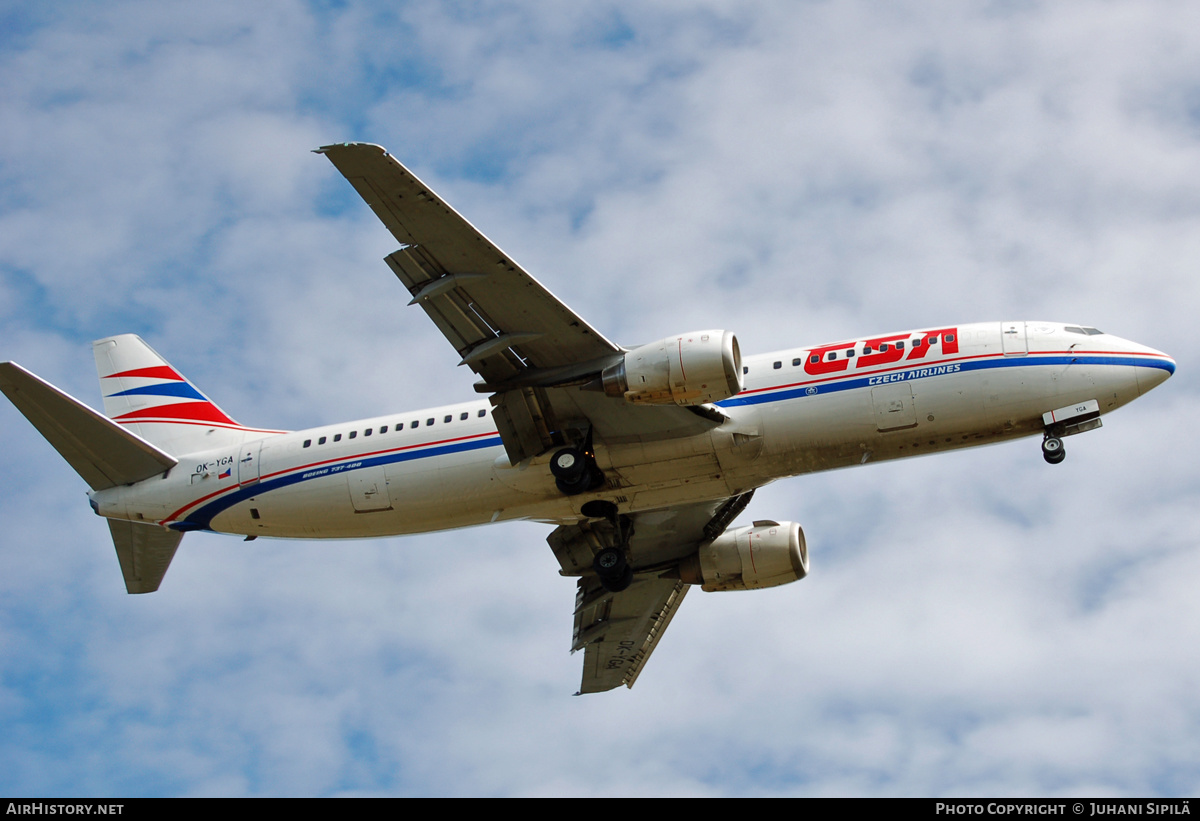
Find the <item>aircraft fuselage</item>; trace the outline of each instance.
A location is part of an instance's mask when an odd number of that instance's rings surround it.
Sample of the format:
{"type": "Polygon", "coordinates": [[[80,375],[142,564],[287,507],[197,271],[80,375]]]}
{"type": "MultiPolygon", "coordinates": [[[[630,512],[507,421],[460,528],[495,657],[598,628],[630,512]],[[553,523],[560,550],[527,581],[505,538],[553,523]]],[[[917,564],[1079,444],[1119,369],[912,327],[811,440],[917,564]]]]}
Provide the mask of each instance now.
{"type": "Polygon", "coordinates": [[[563,523],[579,521],[582,504],[599,498],[632,513],[733,496],[783,477],[991,443],[1043,432],[1045,412],[1094,400],[1103,415],[1167,379],[1175,363],[1162,352],[1088,328],[1048,322],[991,322],[892,334],[745,357],[745,390],[717,405],[729,420],[702,435],[647,441],[594,442],[595,460],[606,478],[603,487],[574,497],[560,494],[547,467],[549,454],[510,465],[485,399],[288,433],[246,433],[240,446],[187,455],[164,476],[90,494],[94,506],[102,516],[166,525],[178,530],[208,530],[252,536],[300,538],[357,538],[433,531],[518,519],[563,523]]]}

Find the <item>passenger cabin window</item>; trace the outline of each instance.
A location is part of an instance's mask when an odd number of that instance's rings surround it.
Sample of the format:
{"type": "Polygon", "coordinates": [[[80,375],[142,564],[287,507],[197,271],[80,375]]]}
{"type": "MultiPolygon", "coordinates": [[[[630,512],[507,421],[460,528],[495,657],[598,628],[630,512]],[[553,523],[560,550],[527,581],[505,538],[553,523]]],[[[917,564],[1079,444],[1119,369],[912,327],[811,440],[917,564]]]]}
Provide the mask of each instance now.
{"type": "Polygon", "coordinates": [[[419,420],[415,420],[410,423],[410,427],[415,429],[419,427],[419,420]]]}
{"type": "Polygon", "coordinates": [[[836,351],[830,351],[827,355],[827,361],[832,361],[836,360],[836,351]]]}
{"type": "Polygon", "coordinates": [[[444,418],[444,423],[450,423],[452,420],[452,415],[446,415],[444,418]]]}
{"type": "Polygon", "coordinates": [[[460,415],[460,421],[464,421],[468,419],[469,415],[470,414],[466,412],[462,412],[460,415]]]}
{"type": "Polygon", "coordinates": [[[373,429],[372,428],[368,428],[364,430],[364,436],[368,436],[372,435],[373,431],[373,429]]]}
{"type": "Polygon", "coordinates": [[[947,343],[951,343],[955,341],[955,336],[952,334],[946,334],[945,336],[945,340],[947,343]]]}
{"type": "Polygon", "coordinates": [[[356,438],[357,434],[357,431],[351,431],[349,434],[348,439],[352,439],[356,438]]]}
{"type": "Polygon", "coordinates": [[[863,355],[868,355],[872,353],[874,349],[870,346],[864,346],[863,355]]]}
{"type": "Polygon", "coordinates": [[[779,369],[783,366],[781,361],[775,361],[773,364],[773,368],[775,369],[779,369]]]}
{"type": "Polygon", "coordinates": [[[394,428],[396,431],[400,431],[404,429],[404,423],[397,423],[394,428]]]}
{"type": "Polygon", "coordinates": [[[810,356],[810,361],[813,365],[819,363],[820,359],[819,355],[814,354],[810,356]]]}
{"type": "Polygon", "coordinates": [[[342,438],[342,434],[338,434],[334,435],[333,440],[335,442],[340,442],[342,438]]]}
{"type": "Polygon", "coordinates": [[[880,351],[883,352],[889,351],[890,347],[888,343],[882,343],[880,346],[880,351]]]}
{"type": "Polygon", "coordinates": [[[480,409],[478,412],[478,417],[484,417],[486,413],[486,409],[480,409]]]}
{"type": "Polygon", "coordinates": [[[853,349],[848,349],[844,352],[847,358],[851,358],[855,356],[855,350],[853,349]]]}
{"type": "Polygon", "coordinates": [[[310,447],[312,443],[312,439],[306,439],[303,444],[303,447],[306,448],[310,447]]]}
{"type": "Polygon", "coordinates": [[[388,432],[388,425],[384,425],[380,427],[380,431],[378,431],[382,434],[388,432]]]}
{"type": "Polygon", "coordinates": [[[318,439],[318,445],[322,445],[326,443],[327,440],[325,436],[323,436],[318,439]]]}
{"type": "Polygon", "coordinates": [[[906,347],[904,341],[898,341],[896,344],[897,349],[902,350],[906,347]]]}
{"type": "Polygon", "coordinates": [[[744,366],[743,369],[743,375],[748,374],[748,370],[749,370],[748,366],[744,366]]]}
{"type": "Polygon", "coordinates": [[[435,423],[435,419],[434,418],[430,418],[426,420],[426,424],[427,426],[431,426],[435,423]]]}
{"type": "Polygon", "coordinates": [[[792,361],[793,368],[801,365],[802,363],[802,359],[800,358],[794,358],[792,361]]]}

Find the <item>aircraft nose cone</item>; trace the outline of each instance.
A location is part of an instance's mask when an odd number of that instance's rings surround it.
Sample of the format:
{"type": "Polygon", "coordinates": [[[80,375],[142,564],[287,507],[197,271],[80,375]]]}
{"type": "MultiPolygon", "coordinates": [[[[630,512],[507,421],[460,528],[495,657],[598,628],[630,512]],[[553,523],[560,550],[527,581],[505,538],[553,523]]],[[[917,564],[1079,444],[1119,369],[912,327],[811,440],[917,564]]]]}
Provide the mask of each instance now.
{"type": "Polygon", "coordinates": [[[1136,368],[1139,391],[1140,394],[1144,394],[1166,381],[1175,372],[1176,364],[1174,359],[1165,354],[1155,351],[1156,356],[1147,357],[1146,367],[1136,368]]]}

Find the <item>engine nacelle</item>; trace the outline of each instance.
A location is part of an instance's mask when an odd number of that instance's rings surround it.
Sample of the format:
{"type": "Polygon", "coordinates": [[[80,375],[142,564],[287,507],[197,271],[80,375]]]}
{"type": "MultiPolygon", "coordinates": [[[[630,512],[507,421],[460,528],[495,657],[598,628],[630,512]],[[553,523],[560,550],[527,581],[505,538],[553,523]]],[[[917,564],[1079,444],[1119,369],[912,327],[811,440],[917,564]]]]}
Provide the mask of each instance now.
{"type": "Polygon", "coordinates": [[[674,336],[629,351],[621,362],[604,370],[602,375],[603,389],[607,395],[624,398],[631,403],[697,405],[726,399],[739,393],[743,387],[743,371],[739,345],[733,332],[719,330],[706,330],[674,336]]]}
{"type": "Polygon", "coordinates": [[[755,521],[753,525],[727,530],[715,540],[681,563],[679,569],[680,578],[686,583],[699,585],[707,592],[766,588],[799,580],[807,576],[809,565],[806,541],[800,525],[794,522],[755,521]]]}

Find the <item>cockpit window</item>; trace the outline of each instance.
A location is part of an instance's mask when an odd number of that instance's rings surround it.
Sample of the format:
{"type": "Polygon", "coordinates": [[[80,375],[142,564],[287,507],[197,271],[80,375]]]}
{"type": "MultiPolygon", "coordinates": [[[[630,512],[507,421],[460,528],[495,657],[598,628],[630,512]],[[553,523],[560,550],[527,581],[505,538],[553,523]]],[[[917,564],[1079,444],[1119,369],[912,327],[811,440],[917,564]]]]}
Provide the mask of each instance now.
{"type": "Polygon", "coordinates": [[[1084,333],[1088,335],[1102,335],[1103,332],[1094,327],[1086,327],[1086,325],[1083,329],[1084,333]]]}
{"type": "Polygon", "coordinates": [[[1077,326],[1064,326],[1064,331],[1079,334],[1085,334],[1084,328],[1077,326]]]}

